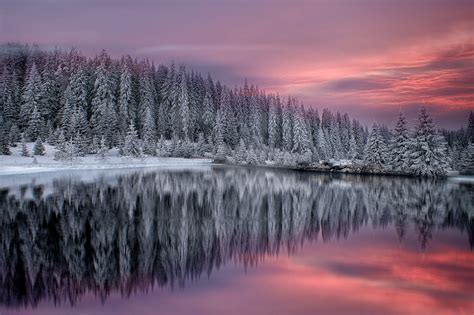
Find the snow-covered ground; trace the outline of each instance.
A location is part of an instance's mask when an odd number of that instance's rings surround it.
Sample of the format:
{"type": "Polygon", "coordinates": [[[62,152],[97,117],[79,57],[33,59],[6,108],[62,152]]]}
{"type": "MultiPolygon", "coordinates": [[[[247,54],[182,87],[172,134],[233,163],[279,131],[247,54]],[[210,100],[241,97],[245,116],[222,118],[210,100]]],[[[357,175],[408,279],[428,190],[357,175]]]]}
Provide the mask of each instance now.
{"type": "MultiPolygon", "coordinates": [[[[70,170],[92,170],[115,169],[133,168],[156,167],[184,167],[204,165],[210,165],[213,161],[209,159],[160,158],[156,157],[133,158],[120,156],[116,150],[110,150],[105,159],[101,160],[94,155],[89,155],[77,158],[73,161],[60,161],[54,160],[55,147],[45,144],[46,152],[44,156],[26,157],[21,156],[21,145],[10,149],[12,154],[8,156],[0,155],[0,176],[22,174],[37,173],[70,170]]],[[[30,154],[33,152],[34,143],[26,143],[30,154]]]]}

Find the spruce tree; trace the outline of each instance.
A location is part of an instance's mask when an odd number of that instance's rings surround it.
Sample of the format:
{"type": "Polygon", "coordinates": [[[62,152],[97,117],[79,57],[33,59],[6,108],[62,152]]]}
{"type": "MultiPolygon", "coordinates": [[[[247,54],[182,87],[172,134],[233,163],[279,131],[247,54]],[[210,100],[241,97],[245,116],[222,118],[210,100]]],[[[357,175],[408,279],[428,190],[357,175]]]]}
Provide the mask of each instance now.
{"type": "Polygon", "coordinates": [[[102,160],[104,160],[108,152],[108,148],[106,144],[105,137],[103,136],[102,135],[99,148],[97,150],[97,157],[102,160]]]}
{"type": "Polygon", "coordinates": [[[408,155],[407,157],[410,142],[409,133],[407,126],[406,119],[402,112],[400,111],[396,126],[394,130],[393,137],[390,147],[390,165],[391,169],[398,171],[403,171],[408,169],[408,155]]]}
{"type": "Polygon", "coordinates": [[[38,107],[40,105],[41,93],[42,86],[41,83],[41,78],[39,74],[35,63],[33,63],[29,71],[25,86],[24,92],[22,96],[22,104],[20,108],[20,122],[25,129],[28,125],[30,118],[35,107],[38,112],[39,117],[40,115],[38,107]]]}
{"type": "Polygon", "coordinates": [[[38,109],[37,105],[34,105],[28,124],[27,132],[29,139],[34,140],[32,139],[37,139],[38,137],[43,136],[44,130],[45,129],[44,122],[38,109]]]}
{"type": "Polygon", "coordinates": [[[464,150],[461,157],[461,165],[460,172],[463,174],[470,175],[474,175],[474,143],[470,142],[464,150]]]}
{"type": "Polygon", "coordinates": [[[42,142],[41,137],[38,137],[36,140],[33,150],[33,154],[43,156],[45,153],[45,148],[42,142]]]}
{"type": "Polygon", "coordinates": [[[366,145],[364,158],[365,162],[378,168],[385,168],[387,161],[387,156],[386,145],[383,138],[381,134],[380,127],[375,123],[373,126],[366,145]]]}
{"type": "Polygon", "coordinates": [[[25,137],[23,133],[21,135],[21,156],[28,157],[29,157],[29,153],[26,143],[25,137]]]}
{"type": "Polygon", "coordinates": [[[133,123],[132,121],[129,126],[129,129],[125,138],[125,140],[123,148],[123,155],[128,156],[136,157],[140,157],[142,152],[140,143],[137,132],[133,123]]]}
{"type": "Polygon", "coordinates": [[[414,174],[422,176],[442,176],[446,174],[449,165],[448,160],[446,144],[444,138],[436,131],[432,120],[427,112],[426,108],[422,107],[420,111],[414,133],[409,146],[409,168],[414,174]]]}

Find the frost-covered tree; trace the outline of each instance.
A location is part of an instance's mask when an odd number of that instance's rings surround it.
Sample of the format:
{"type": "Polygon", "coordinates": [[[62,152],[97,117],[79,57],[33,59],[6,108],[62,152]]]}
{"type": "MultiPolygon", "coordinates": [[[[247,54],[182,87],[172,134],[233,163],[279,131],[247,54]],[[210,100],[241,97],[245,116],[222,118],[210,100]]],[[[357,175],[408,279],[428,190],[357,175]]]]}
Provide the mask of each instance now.
{"type": "Polygon", "coordinates": [[[105,138],[103,135],[101,138],[100,144],[97,150],[97,157],[102,160],[103,160],[106,158],[106,154],[107,154],[109,150],[106,144],[105,138]]]}
{"type": "Polygon", "coordinates": [[[216,152],[216,157],[219,159],[223,159],[225,158],[226,150],[224,141],[224,137],[223,133],[224,133],[221,117],[220,111],[218,111],[216,118],[216,125],[215,123],[213,134],[214,132],[214,145],[216,152]]]}
{"type": "Polygon", "coordinates": [[[356,140],[352,131],[350,133],[349,144],[349,148],[347,156],[349,159],[353,160],[357,159],[359,154],[356,140]]]}
{"type": "Polygon", "coordinates": [[[240,163],[245,164],[247,159],[247,149],[245,144],[242,138],[241,138],[239,142],[239,144],[236,148],[235,152],[234,157],[237,163],[240,163]]]}
{"type": "Polygon", "coordinates": [[[203,111],[204,111],[202,115],[203,132],[205,137],[208,138],[212,133],[212,131],[214,123],[214,108],[213,99],[210,88],[209,86],[206,86],[206,91],[205,96],[203,102],[203,111]]]}
{"type": "Polygon", "coordinates": [[[26,144],[26,140],[24,135],[22,132],[21,137],[21,156],[28,157],[29,157],[29,152],[26,144]]]}
{"type": "Polygon", "coordinates": [[[35,139],[41,136],[43,136],[44,130],[44,120],[43,120],[36,104],[35,106],[34,104],[33,109],[30,118],[30,119],[28,123],[27,132],[29,139],[35,139]]]}
{"type": "Polygon", "coordinates": [[[474,175],[474,143],[470,142],[467,146],[462,153],[461,157],[460,170],[461,173],[470,175],[474,175]]]}
{"type": "Polygon", "coordinates": [[[38,72],[37,67],[35,63],[33,63],[29,71],[24,90],[22,97],[22,104],[20,108],[20,122],[22,127],[27,127],[32,113],[36,106],[38,113],[39,111],[40,102],[42,95],[42,84],[40,75],[38,72]]]}
{"type": "Polygon", "coordinates": [[[41,137],[38,137],[36,140],[33,150],[33,154],[43,156],[45,153],[45,148],[42,141],[41,137]]]}
{"type": "Polygon", "coordinates": [[[424,176],[441,176],[446,174],[449,165],[448,160],[446,144],[444,139],[435,129],[433,122],[428,113],[425,107],[421,107],[413,135],[410,142],[409,149],[409,167],[410,171],[417,175],[424,176]]]}
{"type": "Polygon", "coordinates": [[[309,132],[308,127],[305,121],[303,109],[300,105],[297,109],[294,120],[293,135],[293,146],[292,151],[297,153],[306,154],[310,153],[312,148],[311,145],[311,137],[309,132]]]}
{"type": "Polygon", "coordinates": [[[117,118],[115,109],[116,105],[113,91],[112,82],[107,66],[110,61],[108,55],[103,51],[99,57],[99,65],[96,71],[96,79],[94,85],[94,97],[92,100],[92,112],[91,123],[93,127],[93,134],[99,136],[104,135],[108,146],[115,144],[119,141],[116,137],[117,118]]]}
{"type": "Polygon", "coordinates": [[[400,171],[407,170],[409,166],[408,163],[409,162],[408,155],[409,146],[410,142],[409,131],[408,131],[406,119],[402,112],[400,112],[393,134],[393,138],[390,145],[390,166],[393,170],[400,171]]]}
{"type": "Polygon", "coordinates": [[[137,157],[141,156],[142,152],[141,145],[140,141],[138,137],[138,134],[133,123],[134,122],[130,122],[129,129],[125,138],[124,144],[122,149],[123,155],[128,156],[137,157]]]}
{"type": "Polygon", "coordinates": [[[187,84],[186,75],[185,70],[183,65],[180,69],[180,77],[179,90],[178,99],[180,114],[182,121],[182,129],[185,141],[188,141],[190,138],[190,130],[192,130],[191,121],[190,103],[187,84]]]}
{"type": "Polygon", "coordinates": [[[365,148],[364,158],[365,162],[378,168],[385,168],[388,161],[386,144],[384,140],[380,130],[380,126],[374,123],[365,148]]]}
{"type": "Polygon", "coordinates": [[[277,147],[278,141],[278,109],[276,103],[272,97],[272,101],[270,104],[269,109],[268,136],[268,141],[269,147],[273,149],[277,147]]]}
{"type": "Polygon", "coordinates": [[[156,130],[154,117],[153,117],[151,108],[147,108],[146,111],[145,115],[145,119],[143,127],[143,149],[144,153],[151,155],[155,155],[156,153],[156,130]]]}
{"type": "Polygon", "coordinates": [[[287,105],[283,110],[282,117],[282,146],[284,150],[289,151],[293,148],[293,124],[292,105],[292,101],[293,100],[289,99],[287,105]]]}
{"type": "Polygon", "coordinates": [[[119,94],[118,103],[118,121],[120,133],[124,139],[128,127],[128,123],[134,116],[134,109],[132,103],[133,99],[132,92],[132,76],[130,68],[131,59],[128,55],[123,62],[121,69],[120,80],[119,94]]]}

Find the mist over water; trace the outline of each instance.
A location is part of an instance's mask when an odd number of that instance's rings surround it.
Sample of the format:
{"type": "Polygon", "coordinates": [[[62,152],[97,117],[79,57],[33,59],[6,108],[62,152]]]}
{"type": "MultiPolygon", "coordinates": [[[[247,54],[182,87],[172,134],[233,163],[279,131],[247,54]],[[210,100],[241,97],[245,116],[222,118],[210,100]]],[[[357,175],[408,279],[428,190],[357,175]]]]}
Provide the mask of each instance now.
{"type": "MultiPolygon", "coordinates": [[[[289,258],[321,259],[350,242],[372,232],[371,242],[383,244],[387,235],[396,238],[399,245],[391,242],[385,250],[402,250],[413,255],[424,255],[430,260],[430,249],[440,247],[446,252],[457,250],[458,261],[435,260],[439,268],[447,270],[453,264],[473,261],[474,227],[474,185],[440,180],[391,177],[317,174],[313,173],[238,167],[214,167],[210,169],[184,170],[142,170],[95,177],[84,181],[80,176],[64,175],[38,184],[34,181],[0,188],[0,310],[34,312],[40,305],[49,305],[50,310],[70,305],[80,310],[82,297],[92,295],[98,308],[103,303],[107,307],[109,296],[118,294],[132,303],[136,295],[150,295],[161,287],[174,288],[172,296],[178,296],[188,285],[197,286],[213,275],[235,277],[231,266],[242,266],[257,273],[274,264],[281,267],[289,258]],[[318,243],[326,245],[315,254],[309,250],[318,243]]],[[[457,305],[453,310],[464,310],[473,294],[462,290],[470,285],[458,279],[473,280],[474,269],[468,265],[457,268],[446,305],[457,305]]],[[[398,263],[393,261],[365,267],[349,268],[347,262],[332,264],[330,270],[340,275],[369,279],[375,273],[388,277],[388,265],[398,263]]],[[[448,289],[438,284],[438,290],[448,289]]],[[[361,257],[357,262],[362,263],[366,257],[361,257]]]]}

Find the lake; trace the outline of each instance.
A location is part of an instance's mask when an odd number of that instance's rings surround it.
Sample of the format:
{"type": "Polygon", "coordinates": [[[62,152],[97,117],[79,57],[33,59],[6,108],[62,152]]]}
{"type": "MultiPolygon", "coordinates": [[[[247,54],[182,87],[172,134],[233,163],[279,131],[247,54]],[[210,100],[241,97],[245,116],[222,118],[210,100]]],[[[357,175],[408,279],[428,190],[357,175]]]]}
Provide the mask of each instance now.
{"type": "Polygon", "coordinates": [[[111,171],[83,171],[4,177],[0,181],[0,314],[371,314],[474,314],[474,184],[442,180],[313,173],[271,169],[222,166],[205,166],[185,169],[150,169],[111,171]]]}

